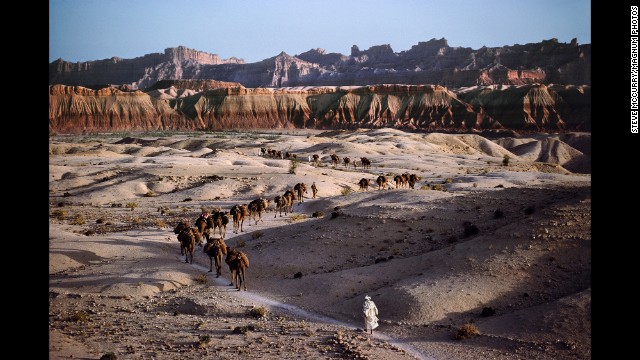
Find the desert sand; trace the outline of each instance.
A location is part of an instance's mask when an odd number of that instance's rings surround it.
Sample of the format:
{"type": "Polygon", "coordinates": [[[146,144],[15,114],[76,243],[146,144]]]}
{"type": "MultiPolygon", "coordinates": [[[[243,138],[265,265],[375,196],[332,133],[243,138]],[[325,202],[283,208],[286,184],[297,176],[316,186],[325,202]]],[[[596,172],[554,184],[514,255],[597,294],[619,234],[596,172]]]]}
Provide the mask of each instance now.
{"type": "Polygon", "coordinates": [[[349,131],[227,132],[222,133],[51,135],[49,146],[49,358],[97,359],[111,351],[119,359],[284,358],[453,359],[591,359],[591,181],[590,133],[522,135],[518,138],[489,139],[470,134],[412,133],[389,129],[349,131]],[[248,254],[247,292],[229,286],[229,270],[225,263],[220,278],[209,272],[209,257],[196,246],[193,264],[186,263],[173,229],[182,218],[193,223],[203,209],[229,209],[262,196],[271,200],[299,182],[318,185],[318,197],[312,200],[310,188],[302,204],[296,204],[293,213],[275,214],[273,201],[259,223],[245,219],[242,232],[234,234],[230,223],[226,230],[225,243],[248,254]],[[380,326],[372,335],[362,332],[361,306],[368,293],[380,311],[380,326]],[[329,155],[333,153],[353,159],[370,158],[371,168],[331,166],[329,155]],[[260,147],[296,153],[298,161],[294,170],[290,160],[261,156],[260,147]],[[395,186],[392,176],[411,172],[421,177],[414,189],[395,186]],[[477,336],[456,340],[455,332],[466,323],[476,326],[477,336]],[[374,181],[380,174],[388,176],[392,188],[380,190],[374,181]],[[373,180],[367,192],[357,189],[360,178],[373,180]],[[307,160],[312,153],[322,156],[318,167],[307,160]],[[264,317],[254,317],[252,310],[267,309],[264,317]],[[508,166],[502,165],[505,154],[510,158],[508,166]]]}

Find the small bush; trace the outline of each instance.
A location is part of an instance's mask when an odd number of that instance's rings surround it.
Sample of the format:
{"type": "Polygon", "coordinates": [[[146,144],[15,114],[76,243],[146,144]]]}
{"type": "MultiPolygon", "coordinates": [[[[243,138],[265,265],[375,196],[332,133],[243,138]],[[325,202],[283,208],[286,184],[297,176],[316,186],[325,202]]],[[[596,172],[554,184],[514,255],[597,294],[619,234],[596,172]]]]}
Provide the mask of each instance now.
{"type": "Polygon", "coordinates": [[[268,313],[268,309],[264,307],[254,307],[250,310],[250,314],[254,317],[259,318],[265,317],[268,313]]]}
{"type": "Polygon", "coordinates": [[[167,225],[165,221],[161,219],[157,219],[156,221],[155,219],[155,224],[157,227],[162,229],[167,227],[167,225]]]}
{"type": "Polygon", "coordinates": [[[87,322],[89,319],[89,315],[84,311],[77,311],[79,312],[75,312],[71,317],[71,321],[76,322],[87,322]]]}
{"type": "Polygon", "coordinates": [[[245,247],[246,245],[246,241],[242,240],[238,240],[237,245],[237,247],[245,247]]]}
{"type": "Polygon", "coordinates": [[[305,219],[305,215],[303,214],[295,214],[290,216],[289,219],[290,222],[295,222],[300,220],[305,219]]]}
{"type": "Polygon", "coordinates": [[[315,331],[307,327],[303,329],[303,331],[306,336],[310,337],[315,336],[315,331]]]}
{"type": "Polygon", "coordinates": [[[65,220],[67,216],[67,212],[65,210],[57,209],[53,211],[52,216],[59,220],[65,220]]]}
{"type": "Polygon", "coordinates": [[[331,213],[331,219],[332,219],[336,218],[342,214],[342,213],[338,211],[335,211],[331,213]]]}
{"type": "Polygon", "coordinates": [[[474,188],[477,188],[478,184],[474,182],[473,185],[474,188]]]}
{"type": "Polygon", "coordinates": [[[257,230],[258,231],[253,231],[251,234],[252,239],[257,239],[263,236],[264,234],[264,232],[257,230]]]}
{"type": "Polygon", "coordinates": [[[195,281],[202,284],[206,284],[208,283],[208,279],[206,275],[204,274],[200,274],[194,278],[195,281]]]}
{"type": "Polygon", "coordinates": [[[530,215],[534,213],[535,213],[535,208],[534,206],[531,206],[527,207],[524,211],[525,215],[530,215]]]}
{"type": "Polygon", "coordinates": [[[498,219],[500,218],[504,218],[504,212],[502,210],[498,209],[494,211],[494,218],[498,219]]]}
{"type": "Polygon", "coordinates": [[[63,197],[68,197],[72,196],[71,193],[67,192],[66,191],[63,195],[63,197]]]}
{"type": "Polygon", "coordinates": [[[448,178],[442,183],[445,184],[449,184],[453,182],[452,178],[448,177],[450,178],[448,178]]]}
{"type": "Polygon", "coordinates": [[[442,185],[440,184],[433,184],[435,185],[431,185],[431,189],[433,190],[444,191],[444,189],[442,185]]]}
{"type": "Polygon", "coordinates": [[[250,331],[254,331],[255,329],[255,327],[251,325],[247,325],[249,326],[238,326],[234,328],[232,332],[235,334],[246,334],[250,331]]]}
{"type": "Polygon", "coordinates": [[[292,159],[290,160],[289,169],[289,174],[296,174],[297,164],[297,159],[292,159]]]}
{"type": "Polygon", "coordinates": [[[134,218],[132,220],[133,224],[136,224],[137,225],[142,223],[142,219],[139,217],[134,218]]]}
{"type": "Polygon", "coordinates": [[[473,337],[479,335],[480,333],[477,327],[473,324],[464,324],[456,331],[455,335],[455,339],[460,340],[473,337]]]}
{"type": "Polygon", "coordinates": [[[353,188],[347,187],[346,186],[342,188],[341,193],[344,196],[348,195],[354,192],[353,188]]]}
{"type": "Polygon", "coordinates": [[[302,278],[303,275],[302,272],[298,272],[294,274],[294,279],[302,278]]]}
{"type": "Polygon", "coordinates": [[[96,221],[97,224],[101,224],[105,222],[106,221],[102,218],[98,218],[96,221]]]}
{"type": "Polygon", "coordinates": [[[183,202],[187,202],[192,201],[192,198],[188,197],[190,198],[187,198],[183,199],[183,202]]]}
{"type": "Polygon", "coordinates": [[[96,231],[92,229],[88,229],[88,230],[84,232],[85,237],[86,236],[90,236],[95,234],[96,232],[96,231]]]}
{"type": "Polygon", "coordinates": [[[505,154],[503,158],[503,161],[502,162],[503,166],[508,166],[509,164],[510,158],[508,154],[505,154]]]}
{"type": "Polygon", "coordinates": [[[130,208],[132,212],[137,206],[138,208],[138,204],[134,202],[130,202],[125,205],[126,208],[130,208]]]}
{"type": "Polygon", "coordinates": [[[464,236],[465,238],[468,237],[475,235],[479,233],[479,228],[475,225],[468,222],[465,222],[464,225],[464,236]]]}
{"type": "Polygon", "coordinates": [[[420,190],[429,190],[432,188],[428,185],[424,185],[420,187],[420,190]]]}
{"type": "Polygon", "coordinates": [[[157,196],[155,192],[152,190],[150,190],[143,196],[148,197],[153,197],[157,196]]]}
{"type": "Polygon", "coordinates": [[[117,356],[112,352],[108,352],[104,354],[100,357],[100,360],[116,360],[117,358],[117,356]]]}
{"type": "Polygon", "coordinates": [[[199,341],[198,344],[199,348],[204,348],[210,343],[212,339],[210,335],[202,335],[199,337],[199,341]]]}
{"type": "Polygon", "coordinates": [[[316,218],[317,217],[323,217],[324,215],[325,214],[321,211],[315,211],[312,215],[312,217],[316,218]]]}
{"type": "Polygon", "coordinates": [[[83,216],[80,214],[78,214],[75,219],[74,218],[73,224],[78,225],[83,225],[85,224],[85,220],[83,216]]]}

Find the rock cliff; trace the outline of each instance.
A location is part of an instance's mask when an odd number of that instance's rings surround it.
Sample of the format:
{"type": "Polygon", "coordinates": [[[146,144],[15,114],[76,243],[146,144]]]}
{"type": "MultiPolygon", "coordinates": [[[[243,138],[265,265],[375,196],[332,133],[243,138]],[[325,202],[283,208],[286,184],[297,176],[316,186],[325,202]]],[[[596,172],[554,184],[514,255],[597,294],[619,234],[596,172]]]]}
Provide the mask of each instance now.
{"type": "Polygon", "coordinates": [[[349,56],[336,53],[326,53],[324,49],[313,49],[295,56],[283,52],[273,57],[254,63],[245,63],[240,59],[232,58],[224,60],[218,56],[182,47],[165,49],[164,54],[156,53],[132,59],[115,58],[78,63],[67,62],[61,59],[52,62],[49,67],[49,84],[80,85],[89,87],[98,84],[125,84],[135,89],[146,89],[161,80],[174,79],[215,79],[219,81],[238,82],[247,87],[266,87],[367,85],[384,83],[403,84],[435,84],[452,88],[480,85],[517,85],[539,83],[543,84],[586,85],[591,84],[591,44],[579,45],[575,39],[569,43],[561,43],[554,39],[529,44],[477,49],[450,46],[445,38],[420,42],[407,51],[395,52],[388,44],[372,46],[365,51],[354,45],[349,56]]]}

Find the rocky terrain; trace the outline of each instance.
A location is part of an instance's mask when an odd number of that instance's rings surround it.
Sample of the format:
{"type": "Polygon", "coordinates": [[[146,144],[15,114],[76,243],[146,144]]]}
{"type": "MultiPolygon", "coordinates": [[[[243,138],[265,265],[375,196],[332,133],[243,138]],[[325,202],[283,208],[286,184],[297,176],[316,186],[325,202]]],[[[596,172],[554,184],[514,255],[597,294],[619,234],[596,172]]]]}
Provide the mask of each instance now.
{"type": "Polygon", "coordinates": [[[544,84],[591,85],[591,44],[578,45],[575,39],[569,43],[561,43],[554,39],[533,43],[499,47],[474,49],[462,47],[451,47],[445,38],[421,42],[404,51],[396,52],[388,45],[378,45],[362,51],[354,44],[350,54],[328,53],[323,49],[318,48],[293,56],[283,52],[273,57],[254,63],[246,63],[238,58],[222,59],[218,56],[183,47],[165,49],[164,53],[149,54],[132,59],[115,58],[83,62],[70,62],[60,59],[49,63],[49,84],[75,85],[93,87],[97,84],[125,85],[133,89],[145,89],[162,80],[214,79],[220,81],[237,82],[246,87],[339,86],[382,84],[434,84],[452,88],[493,84],[516,85],[539,83],[544,84]]]}
{"type": "Polygon", "coordinates": [[[337,359],[591,359],[591,216],[590,133],[535,134],[489,138],[473,134],[413,133],[387,128],[344,131],[291,130],[274,132],[199,132],[160,136],[142,133],[126,137],[117,134],[57,135],[49,138],[49,358],[95,359],[112,352],[119,359],[252,359],[337,359]],[[182,219],[192,222],[203,211],[246,203],[258,197],[272,199],[299,182],[318,185],[318,198],[311,198],[311,193],[289,213],[278,217],[272,204],[260,222],[245,220],[242,231],[225,230],[227,245],[243,250],[250,259],[246,291],[236,291],[230,284],[227,266],[219,278],[209,271],[209,258],[197,246],[193,263],[186,263],[172,228],[182,219]],[[412,173],[421,177],[413,189],[406,186],[358,190],[358,180],[412,173]],[[366,294],[371,296],[380,310],[381,325],[372,335],[363,333],[360,312],[366,294]],[[356,160],[367,156],[372,168],[332,166],[328,156],[333,153],[356,160]],[[259,155],[261,147],[296,153],[298,162],[259,155]],[[312,153],[321,156],[319,165],[307,161],[312,153]]]}
{"type": "Polygon", "coordinates": [[[534,84],[474,86],[452,90],[438,85],[400,85],[292,87],[282,88],[246,88],[238,84],[213,81],[188,80],[170,81],[166,80],[156,84],[147,91],[125,91],[110,87],[95,90],[78,86],[49,85],[49,131],[55,133],[74,133],[104,131],[272,129],[300,128],[317,129],[395,128],[416,131],[430,131],[439,130],[463,132],[497,129],[532,131],[547,131],[570,130],[591,131],[591,86],[571,86],[534,84]]]}

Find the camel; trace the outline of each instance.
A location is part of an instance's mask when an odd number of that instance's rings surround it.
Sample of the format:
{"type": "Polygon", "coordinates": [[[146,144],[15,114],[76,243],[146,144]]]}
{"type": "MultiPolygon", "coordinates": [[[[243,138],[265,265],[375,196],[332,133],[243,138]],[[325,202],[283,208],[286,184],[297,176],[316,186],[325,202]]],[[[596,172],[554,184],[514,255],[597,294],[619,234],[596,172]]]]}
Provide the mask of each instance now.
{"type": "Polygon", "coordinates": [[[293,213],[294,209],[295,200],[297,200],[296,192],[292,190],[288,190],[284,193],[283,197],[286,201],[286,207],[287,205],[289,211],[287,212],[293,213]]]}
{"type": "Polygon", "coordinates": [[[263,156],[265,156],[266,152],[267,154],[267,149],[263,147],[261,147],[260,151],[260,155],[263,156]]]}
{"type": "Polygon", "coordinates": [[[339,156],[335,154],[331,154],[331,161],[333,166],[335,167],[337,166],[339,161],[340,161],[340,157],[339,156]]]}
{"type": "Polygon", "coordinates": [[[370,185],[370,180],[365,178],[363,178],[359,181],[358,186],[359,184],[359,190],[362,190],[366,191],[370,185]]]}
{"type": "Polygon", "coordinates": [[[318,190],[316,185],[314,181],[311,186],[313,199],[315,199],[317,195],[318,190]]]}
{"type": "Polygon", "coordinates": [[[261,217],[262,213],[267,210],[270,202],[271,201],[263,198],[259,198],[254,200],[249,203],[248,207],[249,213],[252,219],[255,220],[255,224],[257,225],[259,221],[263,221],[261,217]]]}
{"type": "MultiPolygon", "coordinates": [[[[182,220],[174,229],[174,233],[176,234],[180,234],[184,229],[188,229],[188,224],[186,220],[182,220]]],[[[178,240],[181,244],[181,255],[184,255],[184,248],[182,245],[182,243],[179,236],[178,235],[178,240]]]]}
{"type": "Polygon", "coordinates": [[[304,194],[308,193],[307,190],[306,184],[304,183],[297,183],[294,187],[294,191],[295,191],[298,198],[298,205],[300,205],[303,201],[304,203],[304,194]]]}
{"type": "Polygon", "coordinates": [[[242,226],[244,221],[244,218],[249,215],[248,209],[246,204],[242,205],[235,205],[230,209],[230,215],[232,215],[234,223],[233,230],[234,233],[238,234],[238,229],[243,232],[242,226]]]}
{"type": "Polygon", "coordinates": [[[377,178],[376,183],[377,183],[379,187],[378,189],[380,190],[386,188],[388,184],[388,181],[386,177],[387,176],[381,175],[377,178]]]}
{"type": "Polygon", "coordinates": [[[202,236],[203,234],[207,240],[209,237],[210,230],[213,226],[212,219],[210,214],[205,212],[200,215],[196,220],[195,225],[197,227],[198,231],[202,236]]]}
{"type": "Polygon", "coordinates": [[[193,263],[193,256],[195,248],[195,237],[193,233],[193,229],[189,228],[184,228],[178,236],[179,241],[181,242],[181,246],[184,250],[185,259],[185,263],[189,263],[189,254],[191,257],[190,263],[193,263]]]}
{"type": "Polygon", "coordinates": [[[212,222],[212,235],[215,236],[215,229],[217,228],[219,229],[220,237],[224,238],[226,231],[226,227],[229,221],[228,212],[218,211],[214,211],[211,216],[212,222]]]}
{"type": "Polygon", "coordinates": [[[369,169],[371,167],[371,163],[369,159],[365,157],[361,157],[362,168],[363,167],[365,169],[369,169]]]}
{"type": "Polygon", "coordinates": [[[274,218],[278,217],[277,216],[278,210],[280,213],[281,218],[282,216],[282,212],[284,208],[285,214],[286,217],[287,213],[287,200],[283,197],[285,196],[276,196],[274,199],[275,209],[274,218]]]}
{"type": "Polygon", "coordinates": [[[284,159],[284,155],[283,155],[282,151],[278,151],[277,150],[276,155],[275,157],[280,159],[284,159]]]}
{"type": "Polygon", "coordinates": [[[412,189],[414,189],[414,185],[420,180],[421,180],[421,177],[420,177],[415,174],[411,174],[410,176],[409,174],[409,187],[412,189]]]}
{"type": "Polygon", "coordinates": [[[235,281],[235,286],[238,291],[240,291],[243,284],[244,284],[244,290],[247,291],[245,275],[246,269],[249,268],[249,261],[247,256],[242,252],[235,249],[230,249],[227,253],[225,261],[229,266],[231,274],[231,281],[230,286],[233,286],[235,281]]]}
{"type": "Polygon", "coordinates": [[[315,154],[312,155],[314,165],[317,166],[319,165],[320,161],[320,159],[319,155],[315,154]]]}
{"type": "Polygon", "coordinates": [[[210,268],[209,272],[212,272],[214,259],[215,259],[216,277],[219,277],[221,274],[223,255],[227,255],[227,246],[222,238],[212,238],[207,241],[207,243],[202,250],[210,257],[210,268]]]}
{"type": "Polygon", "coordinates": [[[344,157],[343,160],[345,168],[349,169],[348,168],[350,163],[350,158],[348,157],[344,157]]]}

